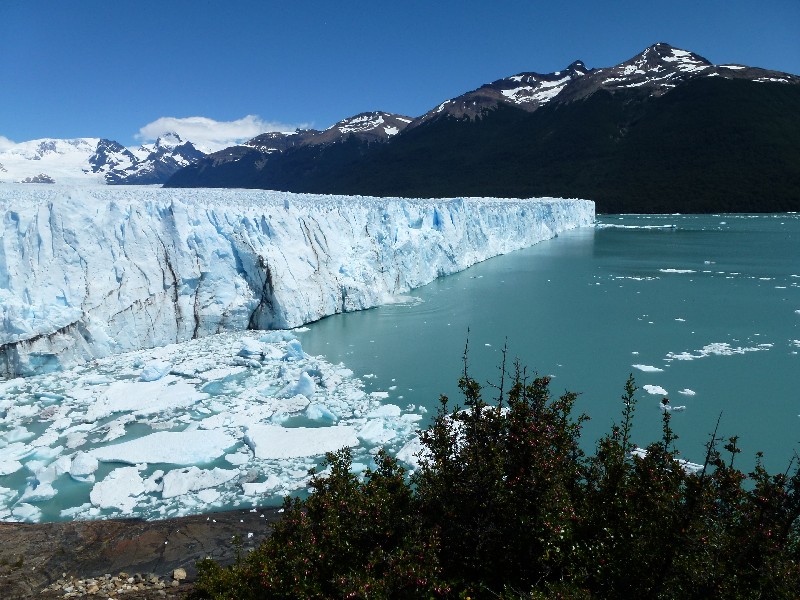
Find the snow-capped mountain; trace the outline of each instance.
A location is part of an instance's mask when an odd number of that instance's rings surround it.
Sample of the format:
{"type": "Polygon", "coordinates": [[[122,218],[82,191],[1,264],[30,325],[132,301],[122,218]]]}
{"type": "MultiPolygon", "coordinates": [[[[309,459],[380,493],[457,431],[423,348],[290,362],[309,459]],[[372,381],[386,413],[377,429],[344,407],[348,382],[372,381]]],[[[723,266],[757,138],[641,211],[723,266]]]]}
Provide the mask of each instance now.
{"type": "MultiPolygon", "coordinates": [[[[286,152],[302,149],[317,151],[349,141],[356,141],[368,145],[381,145],[396,136],[412,122],[412,118],[401,115],[379,111],[358,114],[342,120],[324,130],[297,130],[293,132],[268,132],[255,137],[241,145],[230,147],[208,155],[196,161],[187,168],[179,170],[168,180],[171,187],[261,187],[250,184],[250,180],[286,152]],[[206,174],[211,178],[205,182],[206,174]]],[[[277,188],[281,185],[271,185],[277,188]]]]}
{"type": "Polygon", "coordinates": [[[260,135],[248,141],[245,145],[267,153],[281,152],[293,147],[326,144],[342,141],[352,135],[358,139],[370,142],[381,142],[386,141],[401,131],[413,120],[409,117],[380,111],[362,113],[344,119],[324,130],[300,130],[290,133],[271,132],[260,135]]]}
{"type": "Polygon", "coordinates": [[[800,83],[800,76],[741,65],[715,65],[700,55],[659,42],[628,60],[613,67],[590,69],[581,61],[575,61],[564,70],[546,74],[527,72],[500,79],[442,103],[413,122],[413,127],[444,115],[460,118],[474,118],[502,103],[531,112],[550,103],[564,103],[587,97],[601,90],[616,91],[636,88],[653,96],[660,96],[682,83],[698,78],[719,77],[726,79],[743,79],[758,82],[800,83]]]}
{"type": "Polygon", "coordinates": [[[162,183],[176,171],[205,155],[188,142],[184,142],[175,134],[167,134],[153,143],[130,149],[112,140],[101,138],[54,139],[46,138],[19,143],[0,151],[0,182],[61,183],[82,185],[91,184],[145,184],[162,183]]]}
{"type": "Polygon", "coordinates": [[[175,173],[165,185],[169,187],[247,187],[301,192],[416,197],[492,196],[522,197],[549,196],[593,198],[601,212],[652,212],[783,211],[800,210],[800,76],[736,64],[716,65],[694,53],[659,42],[616,66],[591,69],[578,60],[561,71],[546,74],[527,72],[500,79],[439,104],[378,144],[351,135],[342,140],[328,130],[335,143],[311,145],[302,140],[323,139],[322,132],[299,134],[292,138],[272,136],[233,151],[222,161],[205,159],[175,173]]]}
{"type": "Polygon", "coordinates": [[[178,170],[191,164],[206,155],[189,142],[183,140],[176,133],[170,133],[158,138],[155,143],[143,145],[131,152],[134,159],[131,164],[123,168],[115,168],[108,173],[105,178],[108,184],[159,184],[164,182],[178,170]]]}
{"type": "Polygon", "coordinates": [[[591,71],[580,61],[575,61],[564,70],[548,74],[529,72],[522,73],[486,84],[475,90],[446,101],[414,121],[414,126],[424,123],[440,116],[447,115],[459,118],[467,117],[472,118],[486,110],[495,108],[499,104],[511,104],[528,111],[535,110],[559,95],[570,82],[586,76],[591,71]]]}

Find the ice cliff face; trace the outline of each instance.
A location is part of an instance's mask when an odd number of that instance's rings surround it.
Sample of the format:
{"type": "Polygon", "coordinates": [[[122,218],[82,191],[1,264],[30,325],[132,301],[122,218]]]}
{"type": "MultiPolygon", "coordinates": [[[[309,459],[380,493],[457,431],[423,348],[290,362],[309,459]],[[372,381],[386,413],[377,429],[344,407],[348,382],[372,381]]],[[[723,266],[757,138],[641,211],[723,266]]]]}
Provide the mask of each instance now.
{"type": "Polygon", "coordinates": [[[496,255],[524,247],[554,236],[560,231],[594,222],[594,205],[591,201],[550,199],[526,200],[471,199],[423,200],[303,195],[262,191],[190,189],[36,187],[4,184],[0,191],[0,375],[7,377],[48,371],[114,353],[182,341],[225,330],[291,328],[331,314],[370,307],[389,301],[393,296],[496,255]]]}

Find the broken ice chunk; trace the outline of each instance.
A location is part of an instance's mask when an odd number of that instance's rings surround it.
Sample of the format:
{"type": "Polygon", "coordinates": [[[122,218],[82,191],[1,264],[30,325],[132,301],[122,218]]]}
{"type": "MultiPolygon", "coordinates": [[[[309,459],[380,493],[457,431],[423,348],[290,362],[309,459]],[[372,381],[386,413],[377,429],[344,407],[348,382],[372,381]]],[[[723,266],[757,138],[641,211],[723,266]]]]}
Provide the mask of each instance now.
{"type": "Polygon", "coordinates": [[[73,457],[69,471],[71,477],[77,481],[86,482],[94,482],[94,472],[98,469],[99,463],[96,457],[86,452],[80,452],[76,453],[73,457]]]}
{"type": "Polygon", "coordinates": [[[256,457],[263,459],[274,459],[293,458],[317,456],[346,447],[354,447],[360,445],[354,428],[349,426],[337,426],[313,428],[298,427],[294,428],[287,428],[277,425],[260,424],[247,427],[245,435],[245,441],[253,450],[256,457]]]}
{"type": "Polygon", "coordinates": [[[209,470],[202,470],[195,466],[187,468],[171,470],[164,475],[162,497],[169,498],[185,494],[191,491],[196,491],[215,487],[232,479],[238,475],[239,471],[235,469],[229,470],[217,468],[209,470]]]}
{"type": "Polygon", "coordinates": [[[217,430],[196,430],[177,432],[157,432],[132,440],[91,450],[90,454],[101,462],[119,462],[131,464],[148,463],[161,463],[185,465],[208,463],[219,457],[229,448],[236,444],[236,440],[225,432],[217,430]]]}
{"type": "Polygon", "coordinates": [[[141,381],[148,382],[159,380],[170,372],[172,365],[170,362],[158,360],[154,360],[146,364],[141,373],[139,378],[141,381]]]}
{"type": "Polygon", "coordinates": [[[329,422],[333,423],[338,421],[338,417],[325,406],[322,403],[310,403],[306,409],[305,414],[308,419],[316,421],[329,422]]]}
{"type": "Polygon", "coordinates": [[[239,356],[248,357],[260,357],[263,352],[263,345],[258,341],[251,338],[245,338],[242,342],[242,346],[238,353],[239,356]]]}
{"type": "Polygon", "coordinates": [[[131,512],[137,503],[136,498],[146,492],[145,486],[137,467],[120,467],[112,471],[101,481],[95,484],[90,493],[90,500],[93,505],[100,508],[116,508],[125,512],[131,512]]]}

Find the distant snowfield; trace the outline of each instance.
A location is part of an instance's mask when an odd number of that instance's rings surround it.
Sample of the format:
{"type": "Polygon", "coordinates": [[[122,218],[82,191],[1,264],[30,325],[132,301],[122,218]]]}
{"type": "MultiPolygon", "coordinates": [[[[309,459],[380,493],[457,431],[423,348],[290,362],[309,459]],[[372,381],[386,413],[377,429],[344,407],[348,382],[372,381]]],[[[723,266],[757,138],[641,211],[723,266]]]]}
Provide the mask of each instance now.
{"type": "Polygon", "coordinates": [[[564,230],[594,223],[594,205],[591,201],[550,199],[524,200],[478,199],[427,200],[305,195],[252,190],[165,189],[149,187],[73,187],[0,184],[0,376],[31,375],[130,350],[160,346],[230,330],[292,328],[335,313],[362,309],[385,303],[411,289],[494,256],[535,244],[564,230]]]}
{"type": "Polygon", "coordinates": [[[308,468],[318,465],[324,452],[351,446],[356,472],[366,468],[379,447],[385,447],[414,468],[419,443],[414,433],[425,409],[392,403],[391,389],[365,394],[363,382],[345,367],[305,353],[292,328],[330,314],[408,299],[408,290],[491,257],[545,240],[564,230],[594,223],[594,203],[580,200],[508,200],[486,199],[422,200],[316,196],[240,190],[164,190],[156,188],[73,188],[57,186],[0,185],[0,372],[10,378],[0,382],[0,520],[32,521],[119,516],[162,518],[228,507],[276,503],[282,495],[308,486],[308,468]]]}

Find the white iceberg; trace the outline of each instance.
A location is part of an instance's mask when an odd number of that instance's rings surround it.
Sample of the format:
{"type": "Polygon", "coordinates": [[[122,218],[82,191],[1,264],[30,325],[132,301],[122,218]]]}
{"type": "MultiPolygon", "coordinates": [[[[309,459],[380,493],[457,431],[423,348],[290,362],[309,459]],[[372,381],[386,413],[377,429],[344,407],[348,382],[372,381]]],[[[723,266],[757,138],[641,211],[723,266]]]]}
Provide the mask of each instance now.
{"type": "Polygon", "coordinates": [[[245,435],[245,441],[251,448],[257,458],[268,459],[282,459],[319,456],[329,452],[336,451],[344,447],[354,447],[359,445],[359,441],[356,436],[354,427],[341,425],[327,427],[311,428],[302,427],[288,428],[277,425],[265,424],[260,424],[247,427],[245,435]]]}
{"type": "Polygon", "coordinates": [[[162,498],[171,498],[191,492],[215,487],[228,481],[239,475],[239,471],[235,469],[231,470],[216,468],[209,470],[203,470],[194,466],[187,468],[168,471],[163,477],[163,485],[162,498]]]}
{"type": "Polygon", "coordinates": [[[208,463],[225,454],[226,450],[236,444],[236,440],[228,434],[219,430],[194,430],[178,432],[157,432],[129,441],[93,449],[89,454],[101,462],[118,462],[131,464],[154,463],[189,465],[208,463]]]}

